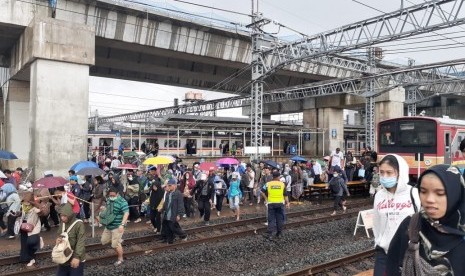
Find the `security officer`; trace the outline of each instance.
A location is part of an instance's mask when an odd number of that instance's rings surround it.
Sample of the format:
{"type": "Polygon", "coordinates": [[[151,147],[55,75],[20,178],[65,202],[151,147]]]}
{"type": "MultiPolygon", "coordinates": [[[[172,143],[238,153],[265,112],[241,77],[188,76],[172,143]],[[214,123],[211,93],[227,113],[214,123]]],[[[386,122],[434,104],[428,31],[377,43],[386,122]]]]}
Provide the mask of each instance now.
{"type": "Polygon", "coordinates": [[[280,239],[284,222],[284,201],[288,209],[290,207],[289,202],[284,183],[280,181],[280,172],[276,169],[272,171],[272,181],[267,182],[263,187],[261,191],[262,195],[265,199],[265,203],[267,203],[268,207],[268,232],[265,237],[271,241],[272,239],[273,232],[276,232],[276,237],[280,239]]]}

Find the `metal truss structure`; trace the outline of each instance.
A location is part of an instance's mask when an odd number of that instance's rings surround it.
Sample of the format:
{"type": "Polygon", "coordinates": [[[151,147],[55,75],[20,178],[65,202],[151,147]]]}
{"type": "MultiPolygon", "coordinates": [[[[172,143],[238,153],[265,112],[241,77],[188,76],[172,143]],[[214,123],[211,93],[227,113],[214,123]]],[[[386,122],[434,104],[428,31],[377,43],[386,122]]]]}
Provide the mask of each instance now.
{"type": "MultiPolygon", "coordinates": [[[[255,86],[268,76],[280,69],[296,70],[297,63],[360,48],[441,29],[447,28],[465,23],[465,15],[464,0],[444,0],[442,1],[430,1],[376,17],[350,24],[330,31],[307,37],[302,40],[282,45],[273,45],[270,50],[261,51],[260,60],[262,67],[261,76],[253,78],[247,85],[255,86]]],[[[373,146],[375,134],[374,117],[374,95],[371,95],[373,80],[369,81],[366,103],[366,117],[367,145],[373,146]]],[[[261,111],[262,100],[253,95],[251,115],[261,111]]],[[[373,53],[369,53],[368,66],[369,70],[374,67],[373,53]]],[[[252,134],[253,137],[261,137],[261,132],[252,134]]],[[[255,37],[252,33],[252,42],[255,37]]],[[[257,127],[255,131],[261,131],[257,127]]]]}
{"type": "Polygon", "coordinates": [[[465,23],[465,0],[445,0],[437,1],[429,1],[382,15],[347,25],[325,32],[304,38],[304,39],[284,45],[277,45],[268,50],[263,52],[262,61],[265,71],[264,78],[278,70],[287,66],[298,66],[297,63],[301,61],[314,59],[351,50],[425,33],[458,25],[465,23]]]}
{"type": "MultiPolygon", "coordinates": [[[[460,59],[444,62],[424,65],[393,70],[360,78],[349,78],[324,81],[265,92],[262,99],[264,104],[304,99],[310,97],[316,97],[348,93],[359,96],[366,96],[366,86],[369,81],[373,81],[372,96],[376,96],[397,87],[409,87],[415,95],[414,101],[407,95],[406,104],[417,103],[434,96],[461,93],[465,93],[465,78],[461,75],[465,70],[465,59],[460,59]]],[[[175,114],[189,114],[204,113],[208,111],[250,106],[251,102],[250,97],[240,96],[236,96],[228,98],[206,101],[196,104],[162,108],[98,118],[94,117],[89,118],[89,124],[94,125],[96,120],[101,124],[105,124],[118,122],[143,121],[175,114]]]]}

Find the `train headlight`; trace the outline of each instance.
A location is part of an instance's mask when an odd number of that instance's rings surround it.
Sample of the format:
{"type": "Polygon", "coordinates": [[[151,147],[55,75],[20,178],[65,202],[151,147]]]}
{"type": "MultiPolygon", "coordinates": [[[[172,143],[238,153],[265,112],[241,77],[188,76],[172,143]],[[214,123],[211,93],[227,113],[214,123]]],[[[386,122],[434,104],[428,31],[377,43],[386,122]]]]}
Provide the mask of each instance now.
{"type": "Polygon", "coordinates": [[[426,166],[430,166],[432,162],[430,161],[432,160],[426,159],[424,162],[426,166]]]}

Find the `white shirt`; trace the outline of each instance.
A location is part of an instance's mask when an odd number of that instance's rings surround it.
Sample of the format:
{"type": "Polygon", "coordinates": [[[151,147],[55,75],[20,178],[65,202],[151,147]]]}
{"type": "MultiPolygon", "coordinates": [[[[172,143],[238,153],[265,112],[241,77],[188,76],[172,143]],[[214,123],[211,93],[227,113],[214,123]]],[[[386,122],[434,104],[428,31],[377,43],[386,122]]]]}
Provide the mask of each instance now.
{"type": "Polygon", "coordinates": [[[342,151],[339,151],[339,153],[336,153],[336,151],[333,151],[331,155],[332,159],[331,164],[331,166],[340,166],[338,167],[342,168],[341,162],[344,158],[342,151]]]}
{"type": "Polygon", "coordinates": [[[313,170],[315,175],[321,175],[322,171],[321,165],[317,162],[315,162],[315,164],[313,166],[313,170]]]}
{"type": "Polygon", "coordinates": [[[255,172],[252,170],[249,171],[251,172],[247,171],[247,172],[249,179],[250,182],[249,183],[248,188],[252,188],[254,187],[255,179],[254,181],[255,177],[255,172]]]}

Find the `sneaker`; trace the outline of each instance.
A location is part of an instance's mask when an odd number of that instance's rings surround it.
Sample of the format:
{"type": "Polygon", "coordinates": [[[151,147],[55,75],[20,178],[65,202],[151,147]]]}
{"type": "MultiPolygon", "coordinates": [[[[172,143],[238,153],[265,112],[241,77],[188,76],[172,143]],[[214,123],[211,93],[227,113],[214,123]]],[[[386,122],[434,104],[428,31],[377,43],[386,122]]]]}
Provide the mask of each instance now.
{"type": "Polygon", "coordinates": [[[220,211],[217,211],[217,215],[219,218],[220,214],[220,211]]]}
{"type": "Polygon", "coordinates": [[[39,249],[43,249],[44,247],[44,242],[42,237],[40,237],[40,242],[39,243],[40,245],[39,249]]]}
{"type": "Polygon", "coordinates": [[[184,213],[183,218],[187,218],[187,215],[185,214],[184,213]]]}
{"type": "Polygon", "coordinates": [[[119,260],[115,262],[114,265],[117,266],[121,265],[123,262],[123,260],[119,260]]]}
{"type": "Polygon", "coordinates": [[[208,222],[209,221],[205,222],[205,226],[209,226],[211,224],[208,222]]]}
{"type": "Polygon", "coordinates": [[[47,231],[47,228],[45,227],[41,227],[41,232],[43,232],[47,231]]]}
{"type": "Polygon", "coordinates": [[[336,211],[335,210],[332,214],[331,212],[331,216],[335,216],[336,215],[336,211]]]}
{"type": "Polygon", "coordinates": [[[347,207],[345,206],[343,206],[343,213],[346,213],[347,207]]]}
{"type": "Polygon", "coordinates": [[[31,267],[32,266],[36,263],[35,259],[34,259],[30,260],[30,261],[27,265],[27,267],[31,267]]]}
{"type": "Polygon", "coordinates": [[[134,221],[134,223],[138,223],[141,222],[141,218],[138,218],[138,219],[134,221]]]}
{"type": "Polygon", "coordinates": [[[146,221],[146,224],[151,224],[151,223],[150,219],[149,221],[146,221]]]}
{"type": "Polygon", "coordinates": [[[187,241],[187,236],[188,238],[187,234],[185,237],[180,240],[184,241],[187,241]]]}
{"type": "Polygon", "coordinates": [[[15,236],[9,236],[8,239],[15,239],[15,236]]]}

